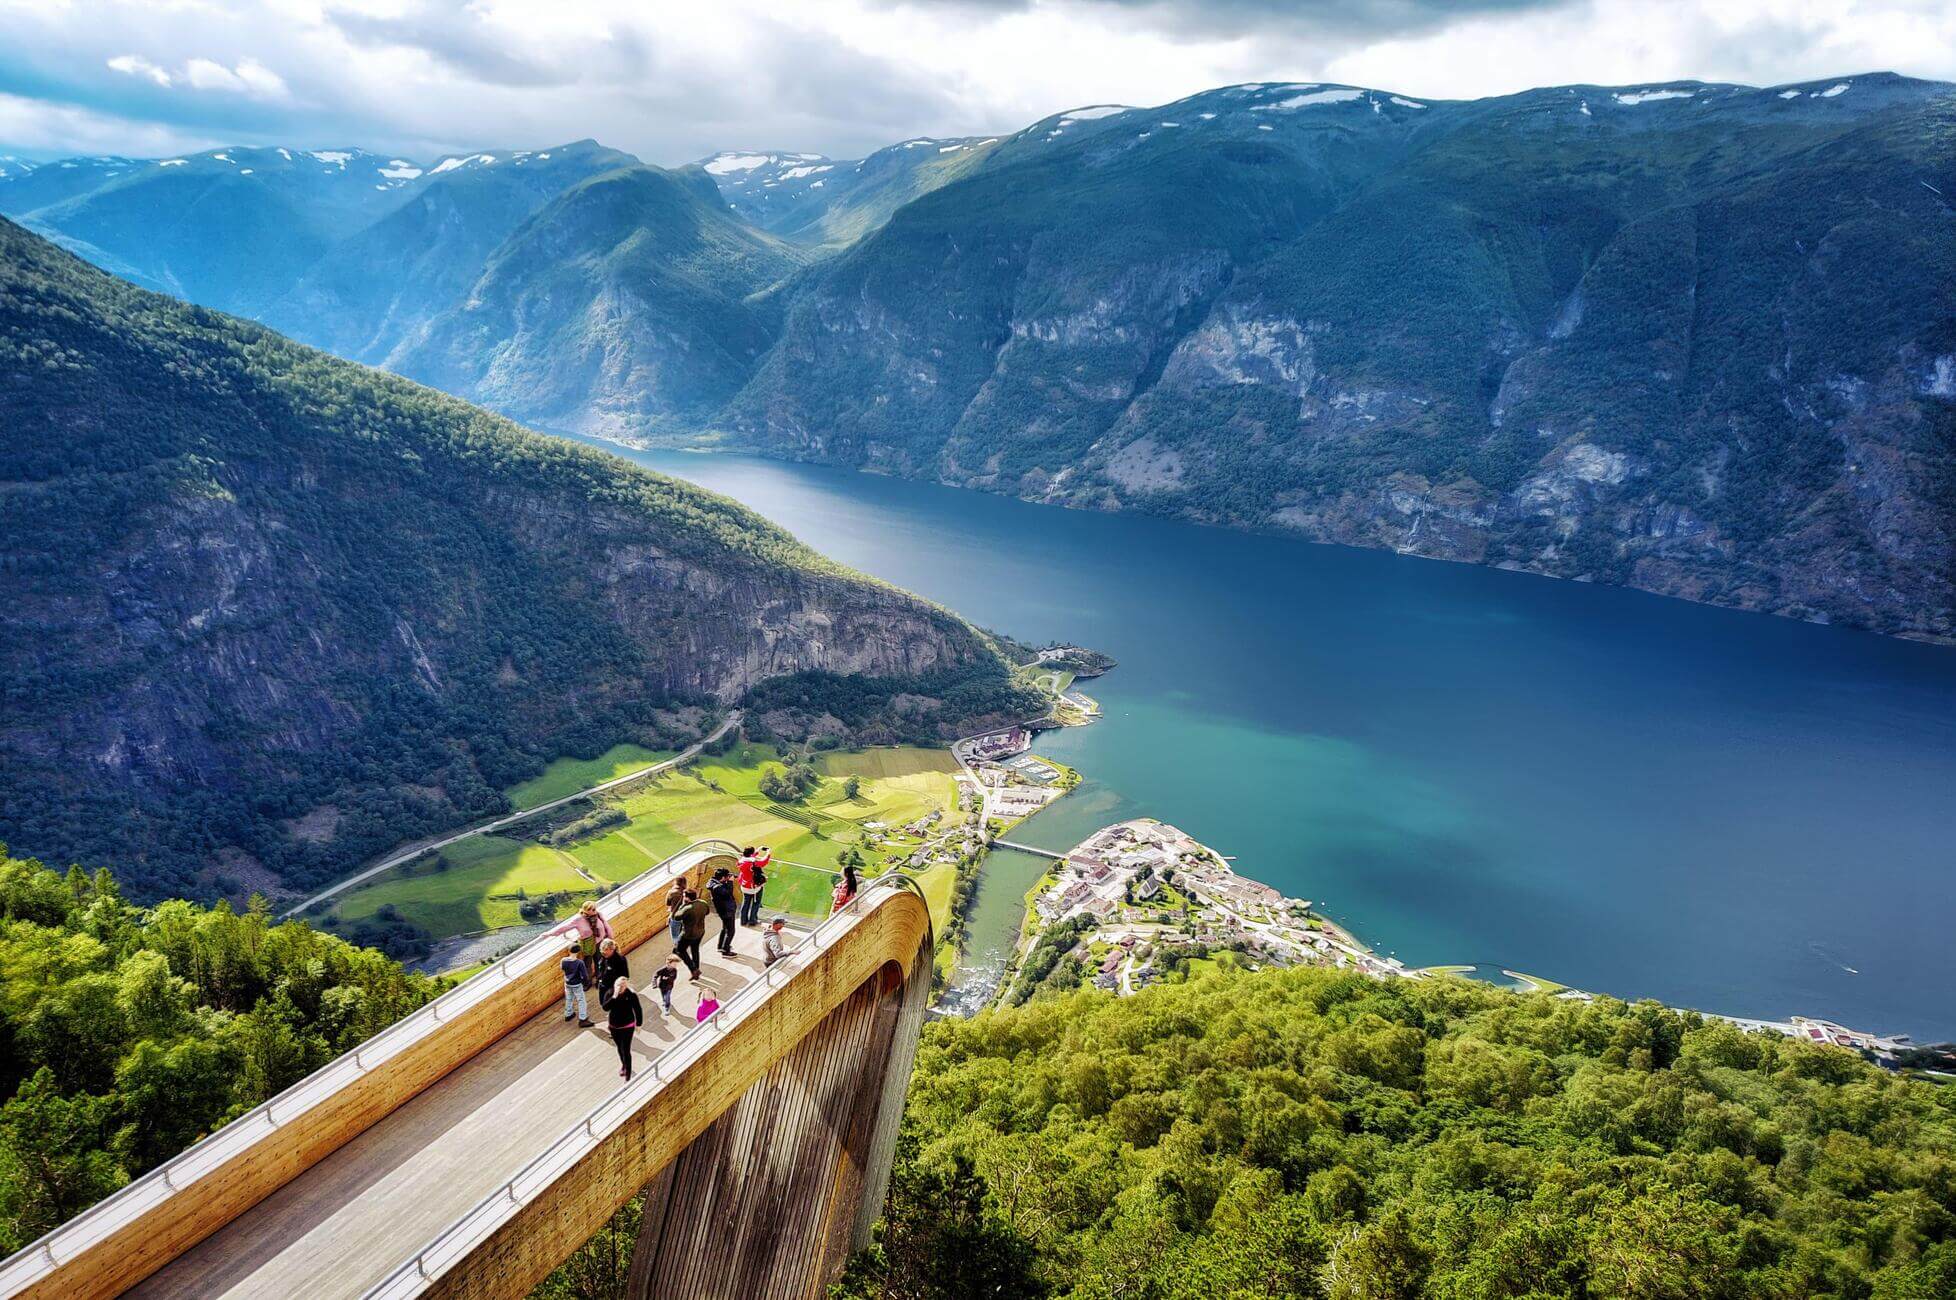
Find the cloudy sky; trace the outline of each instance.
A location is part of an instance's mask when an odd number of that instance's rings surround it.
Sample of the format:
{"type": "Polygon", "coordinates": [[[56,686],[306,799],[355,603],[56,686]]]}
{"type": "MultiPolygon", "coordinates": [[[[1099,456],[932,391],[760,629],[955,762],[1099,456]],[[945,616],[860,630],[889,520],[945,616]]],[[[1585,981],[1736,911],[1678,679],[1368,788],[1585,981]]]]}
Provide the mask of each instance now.
{"type": "Polygon", "coordinates": [[[801,150],[849,157],[909,136],[999,133],[1068,107],[1101,102],[1156,104],[1211,86],[1250,80],[1333,80],[1429,97],[1468,97],[1576,81],[1613,84],[1691,78],[1767,84],[1883,69],[1956,81],[1956,2],[1932,0],[480,0],[0,0],[0,150],[45,156],[85,151],[153,155],[231,144],[354,145],[423,155],[470,147],[534,147],[589,136],[668,165],[724,148],[801,150]]]}

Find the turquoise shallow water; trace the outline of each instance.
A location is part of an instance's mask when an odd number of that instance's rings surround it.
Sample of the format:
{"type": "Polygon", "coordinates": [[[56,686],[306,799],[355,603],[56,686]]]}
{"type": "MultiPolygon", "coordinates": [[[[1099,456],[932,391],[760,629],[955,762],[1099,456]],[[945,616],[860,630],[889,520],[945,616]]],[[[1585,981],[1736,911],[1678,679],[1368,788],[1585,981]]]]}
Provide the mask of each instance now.
{"type": "MultiPolygon", "coordinates": [[[[1014,833],[1026,842],[1064,848],[1107,821],[1143,813],[1171,821],[1236,858],[1239,869],[1314,901],[1377,946],[1416,964],[1483,962],[1615,994],[1772,1018],[1800,1012],[1925,1039],[1956,1037],[1956,651],[1575,583],[1125,516],[1075,512],[867,475],[736,457],[626,453],[746,502],[828,554],[1026,639],[1075,639],[1115,654],[1122,667],[1088,688],[1107,709],[1102,723],[1044,738],[1042,748],[1088,774],[1088,784],[1014,833]]],[[[1017,895],[1002,887],[981,889],[975,960],[1017,925],[1017,895]]]]}

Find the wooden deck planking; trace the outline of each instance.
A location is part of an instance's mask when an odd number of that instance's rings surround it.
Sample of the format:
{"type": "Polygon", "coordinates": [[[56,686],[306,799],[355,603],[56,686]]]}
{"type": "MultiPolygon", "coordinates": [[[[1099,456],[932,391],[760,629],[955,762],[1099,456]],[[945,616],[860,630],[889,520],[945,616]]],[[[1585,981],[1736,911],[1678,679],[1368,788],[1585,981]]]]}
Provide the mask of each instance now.
{"type": "MultiPolygon", "coordinates": [[[[593,994],[590,1009],[598,1024],[585,1031],[565,1024],[559,1004],[541,1012],[138,1286],[130,1295],[149,1298],[277,1295],[302,1300],[359,1295],[493,1191],[619,1086],[616,1052],[593,994]]],[[[713,951],[718,921],[709,923],[702,985],[691,985],[681,972],[672,1019],[662,1017],[650,977],[672,948],[663,928],[628,954],[647,1018],[634,1043],[636,1069],[643,1069],[692,1025],[697,989],[712,986],[722,1001],[761,972],[759,930],[742,929],[731,961],[713,951]]]]}

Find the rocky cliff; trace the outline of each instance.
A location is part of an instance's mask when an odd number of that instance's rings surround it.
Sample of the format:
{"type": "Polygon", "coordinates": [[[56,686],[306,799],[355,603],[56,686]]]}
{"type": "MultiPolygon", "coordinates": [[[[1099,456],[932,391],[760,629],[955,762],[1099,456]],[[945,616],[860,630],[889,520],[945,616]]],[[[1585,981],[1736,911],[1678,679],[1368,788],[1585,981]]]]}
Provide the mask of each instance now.
{"type": "Polygon", "coordinates": [[[555,754],[632,740],[677,741],[689,733],[680,705],[738,700],[753,686],[787,674],[857,674],[889,681],[891,693],[958,686],[968,714],[1018,704],[992,643],[950,613],[827,562],[736,504],[601,455],[536,435],[448,397],[308,351],[260,328],[124,286],[9,224],[0,229],[0,500],[0,670],[9,700],[0,731],[0,841],[58,862],[113,858],[145,890],[209,888],[219,874],[246,884],[306,883],[402,838],[499,807],[499,789],[555,754]]]}

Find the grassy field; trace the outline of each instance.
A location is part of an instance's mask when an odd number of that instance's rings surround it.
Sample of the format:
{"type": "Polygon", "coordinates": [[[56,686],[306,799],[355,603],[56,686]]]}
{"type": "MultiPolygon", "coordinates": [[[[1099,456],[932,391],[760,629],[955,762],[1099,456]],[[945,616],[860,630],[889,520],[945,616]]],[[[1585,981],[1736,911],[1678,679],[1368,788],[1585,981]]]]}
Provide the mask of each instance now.
{"type": "MultiPolygon", "coordinates": [[[[889,854],[907,854],[919,840],[892,834],[884,845],[864,842],[897,827],[955,806],[954,759],[945,751],[907,747],[818,755],[814,763],[822,784],[796,806],[771,803],[758,790],[763,770],[784,756],[769,745],[743,744],[725,753],[656,775],[605,802],[627,814],[628,824],[561,850],[499,836],[477,836],[446,848],[447,870],[394,871],[344,896],[334,911],[342,922],[362,920],[388,905],[437,939],[517,924],[520,890],[530,896],[567,891],[575,895],[557,910],[566,914],[599,886],[628,880],[695,841],[712,838],[771,847],[779,863],[767,887],[766,905],[810,917],[827,916],[837,857],[847,847],[859,846],[876,874],[889,854]],[[860,782],[857,796],[847,797],[843,782],[853,775],[860,782]]],[[[662,755],[626,745],[594,760],[555,762],[545,774],[510,791],[511,799],[530,807],[657,761],[662,755]]],[[[939,925],[946,924],[955,869],[945,866],[920,877],[939,925]]]]}
{"type": "Polygon", "coordinates": [[[561,891],[589,894],[597,887],[578,873],[576,860],[558,850],[489,834],[463,840],[441,851],[449,867],[439,870],[407,864],[344,896],[335,910],[343,922],[359,921],[391,904],[406,919],[441,937],[518,924],[519,891],[531,896],[561,891]]]}
{"type": "Polygon", "coordinates": [[[672,757],[677,751],[656,751],[636,745],[627,744],[614,747],[593,760],[559,759],[551,763],[542,774],[511,788],[506,792],[517,810],[527,810],[672,757]]]}

